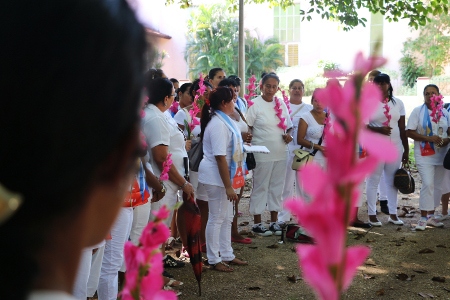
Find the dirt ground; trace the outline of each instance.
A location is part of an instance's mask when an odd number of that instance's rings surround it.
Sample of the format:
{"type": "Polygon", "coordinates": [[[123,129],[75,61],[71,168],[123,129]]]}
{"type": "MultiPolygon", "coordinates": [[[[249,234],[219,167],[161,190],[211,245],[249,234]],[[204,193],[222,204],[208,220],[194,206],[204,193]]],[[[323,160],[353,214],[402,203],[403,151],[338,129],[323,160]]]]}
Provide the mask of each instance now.
{"type": "MultiPolygon", "coordinates": [[[[362,244],[368,246],[372,249],[368,260],[359,269],[352,284],[341,299],[420,299],[427,298],[450,299],[450,244],[449,240],[450,220],[444,221],[444,228],[435,228],[429,227],[423,232],[415,232],[414,227],[420,216],[418,209],[418,197],[421,184],[418,174],[414,173],[416,184],[415,194],[405,195],[399,194],[399,216],[404,206],[411,213],[410,217],[401,217],[406,225],[398,226],[387,223],[388,216],[380,212],[377,216],[384,226],[373,228],[368,231],[352,227],[348,228],[348,245],[362,244]],[[434,281],[432,277],[441,277],[445,282],[434,281]]],[[[301,278],[297,255],[292,250],[296,243],[287,241],[283,244],[278,243],[279,237],[258,237],[253,237],[253,243],[249,245],[232,243],[236,256],[249,262],[249,266],[235,266],[233,273],[223,273],[205,268],[202,277],[202,299],[315,299],[313,291],[301,278]],[[293,276],[298,279],[295,283],[287,279],[293,276]]],[[[178,289],[182,292],[180,299],[199,299],[197,284],[192,271],[191,266],[188,262],[185,267],[178,269],[171,269],[168,271],[185,284],[178,289]]],[[[251,230],[252,220],[248,210],[250,189],[246,189],[239,209],[242,214],[238,220],[238,224],[249,222],[247,226],[240,226],[239,230],[251,230]]],[[[368,220],[367,207],[365,203],[359,213],[360,220],[368,220]]],[[[268,212],[262,220],[269,220],[268,212]]]]}

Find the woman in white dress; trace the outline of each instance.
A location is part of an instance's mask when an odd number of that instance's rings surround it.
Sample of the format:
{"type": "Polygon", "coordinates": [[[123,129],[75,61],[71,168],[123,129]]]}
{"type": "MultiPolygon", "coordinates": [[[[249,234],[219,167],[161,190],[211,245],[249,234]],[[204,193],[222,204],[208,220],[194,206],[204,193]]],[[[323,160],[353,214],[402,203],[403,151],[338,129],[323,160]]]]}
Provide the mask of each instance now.
{"type": "Polygon", "coordinates": [[[416,226],[416,230],[425,230],[426,226],[442,227],[444,224],[434,217],[435,208],[439,206],[442,193],[442,185],[444,174],[443,160],[447,151],[449,140],[449,113],[444,109],[442,109],[442,115],[437,123],[433,121],[431,116],[432,112],[431,101],[430,97],[439,95],[439,89],[436,85],[430,84],[425,87],[423,92],[424,98],[424,104],[415,108],[412,112],[408,120],[407,127],[407,137],[414,139],[414,152],[416,163],[422,182],[422,186],[420,191],[419,206],[421,213],[421,218],[416,226]],[[440,130],[443,134],[438,134],[440,130]]]}
{"type": "Polygon", "coordinates": [[[203,107],[201,125],[201,136],[203,143],[204,156],[199,167],[199,182],[204,184],[208,196],[209,216],[206,231],[206,244],[208,261],[212,269],[224,272],[233,272],[229,264],[244,265],[249,264],[235,257],[231,245],[231,223],[233,216],[233,201],[237,200],[236,188],[242,187],[245,183],[243,172],[243,143],[240,132],[235,123],[228,116],[234,112],[233,91],[227,87],[218,87],[211,92],[208,104],[203,107]]]}
{"type": "MultiPolygon", "coordinates": [[[[286,171],[284,187],[282,195],[282,201],[292,197],[296,197],[300,196],[300,192],[298,178],[298,173],[294,170],[292,170],[292,164],[294,155],[293,151],[299,148],[297,142],[298,124],[302,115],[312,110],[312,105],[302,101],[304,90],[304,85],[302,81],[298,79],[293,79],[289,85],[289,93],[290,99],[289,99],[291,111],[290,115],[293,125],[292,135],[293,139],[288,145],[288,158],[286,164],[286,171]]],[[[285,223],[290,221],[291,215],[289,211],[283,208],[281,212],[278,215],[278,223],[285,223]]]]}
{"type": "Polygon", "coordinates": [[[397,158],[394,162],[388,163],[380,163],[377,169],[367,178],[366,185],[366,191],[368,208],[369,222],[372,226],[382,226],[376,215],[377,192],[381,177],[384,172],[386,189],[388,201],[389,217],[388,222],[397,225],[403,225],[403,221],[400,220],[397,215],[397,198],[398,190],[393,184],[396,171],[400,168],[401,162],[407,163],[409,155],[409,147],[406,135],[405,126],[405,110],[403,102],[399,99],[393,96],[393,89],[390,82],[390,78],[387,74],[381,73],[374,78],[373,83],[379,86],[382,94],[382,98],[376,111],[371,118],[367,129],[380,134],[386,135],[396,147],[397,151],[397,158]]]}
{"type": "Polygon", "coordinates": [[[254,233],[262,236],[281,235],[282,231],[278,222],[278,214],[282,209],[282,197],[288,152],[287,144],[293,140],[292,134],[293,126],[287,108],[283,100],[275,96],[278,90],[279,82],[278,76],[273,73],[264,76],[262,80],[262,95],[253,99],[254,103],[248,110],[246,118],[252,134],[252,143],[256,145],[261,145],[266,146],[271,153],[267,154],[255,153],[256,166],[253,172],[253,188],[250,200],[250,212],[254,217],[254,223],[252,230],[254,233]],[[270,225],[268,230],[261,222],[261,214],[265,211],[266,207],[270,212],[270,225]]]}

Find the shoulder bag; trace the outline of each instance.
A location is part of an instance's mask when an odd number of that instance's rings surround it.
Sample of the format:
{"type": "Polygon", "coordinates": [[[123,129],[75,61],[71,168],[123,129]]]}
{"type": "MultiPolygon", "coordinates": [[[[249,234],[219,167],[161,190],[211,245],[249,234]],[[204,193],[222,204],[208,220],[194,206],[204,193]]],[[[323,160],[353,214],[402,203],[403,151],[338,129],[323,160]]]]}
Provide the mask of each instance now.
{"type": "Polygon", "coordinates": [[[394,186],[403,194],[409,194],[414,192],[415,188],[415,182],[411,174],[409,165],[407,162],[406,164],[402,163],[402,167],[396,171],[395,175],[394,176],[394,186]]]}

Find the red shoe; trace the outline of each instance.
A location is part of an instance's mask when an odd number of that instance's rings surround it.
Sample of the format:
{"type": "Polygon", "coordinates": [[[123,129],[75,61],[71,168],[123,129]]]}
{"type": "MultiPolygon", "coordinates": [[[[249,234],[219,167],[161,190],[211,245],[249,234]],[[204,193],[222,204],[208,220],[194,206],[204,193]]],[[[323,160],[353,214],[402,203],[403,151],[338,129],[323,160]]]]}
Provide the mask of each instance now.
{"type": "Polygon", "coordinates": [[[233,239],[235,238],[231,237],[231,241],[235,243],[250,244],[252,243],[252,240],[249,238],[237,239],[233,239]]]}

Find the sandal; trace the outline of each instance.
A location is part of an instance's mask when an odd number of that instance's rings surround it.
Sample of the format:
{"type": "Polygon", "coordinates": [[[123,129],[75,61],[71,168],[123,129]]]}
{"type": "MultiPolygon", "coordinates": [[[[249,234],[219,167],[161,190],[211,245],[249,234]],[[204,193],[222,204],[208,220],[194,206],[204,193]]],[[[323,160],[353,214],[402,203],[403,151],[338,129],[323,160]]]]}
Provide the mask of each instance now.
{"type": "Polygon", "coordinates": [[[210,264],[210,269],[222,272],[233,272],[234,270],[227,264],[222,261],[221,262],[214,264],[210,264]]]}
{"type": "Polygon", "coordinates": [[[164,290],[168,291],[172,291],[177,295],[175,296],[179,296],[183,293],[179,291],[174,289],[169,286],[164,286],[164,288],[163,286],[164,290]]]}
{"type": "Polygon", "coordinates": [[[232,237],[231,238],[231,242],[235,243],[250,244],[252,243],[252,239],[249,238],[245,238],[241,237],[241,239],[236,239],[232,237]]]}
{"type": "Polygon", "coordinates": [[[237,258],[235,258],[231,261],[226,262],[227,264],[232,265],[236,265],[243,266],[248,265],[248,262],[246,261],[241,260],[237,258]]]}

